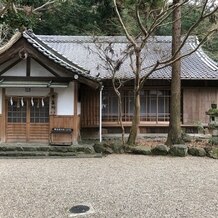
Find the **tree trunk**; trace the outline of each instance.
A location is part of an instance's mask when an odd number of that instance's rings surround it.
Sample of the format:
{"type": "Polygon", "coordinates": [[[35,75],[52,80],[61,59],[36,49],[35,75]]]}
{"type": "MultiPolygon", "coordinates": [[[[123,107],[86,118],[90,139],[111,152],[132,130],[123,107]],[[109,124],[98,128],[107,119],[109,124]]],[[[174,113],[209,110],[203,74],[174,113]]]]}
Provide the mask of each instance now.
{"type": "Polygon", "coordinates": [[[139,126],[140,122],[140,93],[139,91],[135,91],[134,98],[134,111],[132,123],[129,136],[128,139],[127,144],[131,145],[135,145],[138,133],[139,126]]]}
{"type": "Polygon", "coordinates": [[[122,134],[122,138],[121,136],[122,142],[123,147],[125,144],[125,129],[123,124],[122,115],[122,100],[120,94],[118,98],[119,100],[118,99],[119,105],[119,122],[121,126],[122,134]]]}
{"type": "Polygon", "coordinates": [[[135,55],[136,59],[135,66],[135,76],[134,95],[134,110],[130,132],[127,143],[129,145],[135,145],[136,143],[140,121],[140,82],[141,64],[141,49],[137,48],[135,48],[135,55]]]}
{"type": "MultiPolygon", "coordinates": [[[[169,126],[168,137],[166,143],[166,144],[170,146],[174,144],[181,143],[181,90],[181,60],[178,60],[172,64],[172,72],[171,87],[171,91],[170,112],[170,122],[169,126]]],[[[181,41],[181,8],[179,7],[174,10],[173,15],[173,20],[172,41],[172,56],[174,56],[180,45],[181,41]]],[[[174,0],[173,2],[174,6],[179,3],[180,3],[180,0],[174,0]]],[[[179,57],[181,54],[179,51],[175,58],[179,57]]]]}
{"type": "MultiPolygon", "coordinates": [[[[120,91],[119,92],[120,84],[118,88],[116,85],[116,80],[114,76],[113,77],[112,82],[113,88],[118,98],[118,119],[121,126],[122,134],[121,141],[122,139],[122,144],[124,147],[125,143],[125,129],[123,124],[122,115],[123,115],[122,110],[122,99],[120,91]]],[[[115,75],[115,73],[112,74],[115,75]]]]}
{"type": "Polygon", "coordinates": [[[122,115],[123,115],[122,110],[122,100],[121,95],[119,91],[119,90],[116,89],[116,93],[118,97],[118,103],[119,117],[119,122],[121,126],[122,134],[121,141],[122,139],[122,144],[124,147],[125,143],[125,129],[123,124],[122,115]]]}

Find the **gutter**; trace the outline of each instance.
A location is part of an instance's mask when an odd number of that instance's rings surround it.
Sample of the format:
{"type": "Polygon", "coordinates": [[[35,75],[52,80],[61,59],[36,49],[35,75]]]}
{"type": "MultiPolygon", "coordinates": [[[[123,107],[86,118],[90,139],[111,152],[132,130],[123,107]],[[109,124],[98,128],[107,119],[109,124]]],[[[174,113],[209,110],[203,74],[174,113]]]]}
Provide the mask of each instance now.
{"type": "Polygon", "coordinates": [[[99,141],[101,144],[102,140],[102,92],[104,87],[102,84],[100,87],[100,92],[99,96],[100,100],[99,98],[100,105],[99,110],[99,141]]]}

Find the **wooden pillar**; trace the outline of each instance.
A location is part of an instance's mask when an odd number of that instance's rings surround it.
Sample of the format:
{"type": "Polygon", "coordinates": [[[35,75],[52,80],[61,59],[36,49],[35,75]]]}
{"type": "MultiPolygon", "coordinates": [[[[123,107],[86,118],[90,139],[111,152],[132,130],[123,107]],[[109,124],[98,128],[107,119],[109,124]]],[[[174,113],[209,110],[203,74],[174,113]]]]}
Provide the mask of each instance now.
{"type": "Polygon", "coordinates": [[[78,82],[75,81],[74,84],[74,116],[77,116],[78,106],[78,82]]]}
{"type": "Polygon", "coordinates": [[[50,94],[49,92],[50,97],[49,102],[49,131],[50,133],[53,127],[54,129],[54,114],[51,113],[51,103],[52,105],[51,101],[51,97],[53,93],[54,95],[54,89],[52,88],[50,88],[50,94]]]}
{"type": "Polygon", "coordinates": [[[26,98],[26,103],[25,101],[24,107],[26,107],[26,114],[27,112],[26,117],[26,141],[29,142],[30,140],[30,108],[29,101],[28,100],[30,99],[26,98]]]}
{"type": "Polygon", "coordinates": [[[6,102],[5,95],[5,88],[3,88],[2,91],[2,108],[1,123],[1,142],[5,142],[6,140],[6,130],[5,132],[6,126],[6,109],[5,100],[6,102]]]}
{"type": "Polygon", "coordinates": [[[76,81],[74,81],[74,120],[73,118],[74,122],[73,127],[74,127],[73,132],[73,139],[74,143],[78,141],[79,137],[80,127],[79,123],[78,108],[78,82],[76,81]]]}

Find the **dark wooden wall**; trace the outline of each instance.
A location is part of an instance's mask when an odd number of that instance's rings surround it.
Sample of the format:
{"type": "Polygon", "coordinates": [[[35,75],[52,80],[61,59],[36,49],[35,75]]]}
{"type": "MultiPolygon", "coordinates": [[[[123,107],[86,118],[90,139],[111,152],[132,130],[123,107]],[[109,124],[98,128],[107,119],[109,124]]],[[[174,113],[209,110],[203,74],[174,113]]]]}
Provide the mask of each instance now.
{"type": "Polygon", "coordinates": [[[3,142],[5,141],[5,89],[2,89],[2,114],[0,114],[0,141],[3,142]]]}
{"type": "Polygon", "coordinates": [[[99,90],[95,90],[87,87],[82,86],[80,92],[81,92],[80,97],[81,95],[81,127],[95,127],[99,126],[99,90]]]}
{"type": "Polygon", "coordinates": [[[200,122],[204,124],[208,124],[209,118],[206,114],[205,112],[209,110],[212,102],[218,104],[218,88],[202,87],[197,88],[193,88],[189,87],[191,88],[184,88],[183,91],[183,123],[186,124],[192,124],[190,125],[196,124],[200,122]]]}

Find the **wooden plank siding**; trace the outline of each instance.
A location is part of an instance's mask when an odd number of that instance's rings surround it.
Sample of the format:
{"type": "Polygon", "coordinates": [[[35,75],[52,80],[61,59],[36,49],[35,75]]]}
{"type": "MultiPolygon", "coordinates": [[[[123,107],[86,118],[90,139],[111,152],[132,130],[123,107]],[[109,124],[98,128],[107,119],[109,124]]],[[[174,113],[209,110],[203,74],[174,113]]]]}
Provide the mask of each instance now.
{"type": "Polygon", "coordinates": [[[7,123],[6,128],[6,141],[9,142],[41,142],[48,143],[49,139],[50,131],[51,133],[52,128],[71,128],[73,129],[73,133],[72,137],[68,138],[70,137],[66,135],[60,135],[56,136],[55,140],[60,142],[73,141],[77,141],[79,138],[80,134],[79,130],[80,124],[80,116],[50,116],[50,123],[29,123],[29,125],[26,123],[7,123]]]}
{"type": "Polygon", "coordinates": [[[2,92],[2,115],[0,117],[0,128],[1,128],[0,132],[1,142],[5,142],[6,135],[5,120],[6,113],[5,108],[5,90],[3,87],[2,92]]]}
{"type": "Polygon", "coordinates": [[[48,142],[49,134],[49,123],[30,123],[29,134],[28,139],[30,140],[28,141],[35,142],[48,142]]]}
{"type": "Polygon", "coordinates": [[[52,130],[52,128],[69,128],[73,129],[73,133],[72,138],[69,138],[69,134],[68,136],[65,134],[60,134],[55,136],[55,141],[58,142],[67,142],[71,140],[73,141],[73,142],[78,140],[80,136],[80,116],[57,115],[51,115],[50,118],[50,133],[52,130]]]}
{"type": "Polygon", "coordinates": [[[27,123],[7,123],[6,130],[6,136],[7,142],[48,142],[49,134],[49,124],[47,123],[35,123],[27,125],[27,123]]]}
{"type": "Polygon", "coordinates": [[[0,142],[3,141],[4,133],[3,128],[4,130],[4,123],[2,114],[0,114],[0,142]]]}
{"type": "Polygon", "coordinates": [[[87,87],[82,89],[81,100],[81,127],[98,127],[99,125],[99,90],[94,90],[90,88],[87,87]]]}
{"type": "Polygon", "coordinates": [[[208,115],[205,114],[206,110],[207,112],[211,106],[211,103],[217,103],[218,105],[218,88],[211,88],[207,87],[203,88],[202,87],[198,88],[184,88],[183,91],[183,124],[192,125],[196,124],[200,122],[204,124],[208,124],[209,119],[208,115]]]}
{"type": "Polygon", "coordinates": [[[7,123],[6,130],[6,136],[7,142],[26,142],[27,136],[27,132],[26,123],[7,123]]]}

